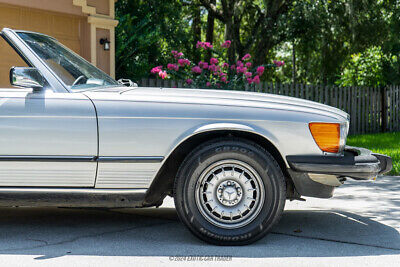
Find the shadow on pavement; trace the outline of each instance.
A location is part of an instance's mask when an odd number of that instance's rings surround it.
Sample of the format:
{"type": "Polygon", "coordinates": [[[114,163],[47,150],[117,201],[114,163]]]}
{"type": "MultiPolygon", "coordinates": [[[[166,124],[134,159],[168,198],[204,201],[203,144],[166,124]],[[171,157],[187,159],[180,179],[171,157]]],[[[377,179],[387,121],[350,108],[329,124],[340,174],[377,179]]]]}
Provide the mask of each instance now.
{"type": "Polygon", "coordinates": [[[252,245],[241,247],[221,247],[209,245],[195,238],[179,221],[174,208],[128,209],[110,210],[92,209],[19,208],[0,208],[0,254],[42,255],[35,259],[44,259],[69,255],[135,256],[191,256],[230,255],[236,257],[261,258],[270,257],[335,257],[377,255],[395,255],[400,254],[400,235],[396,229],[364,217],[346,212],[332,210],[328,211],[319,210],[285,211],[281,221],[268,236],[252,245]]]}

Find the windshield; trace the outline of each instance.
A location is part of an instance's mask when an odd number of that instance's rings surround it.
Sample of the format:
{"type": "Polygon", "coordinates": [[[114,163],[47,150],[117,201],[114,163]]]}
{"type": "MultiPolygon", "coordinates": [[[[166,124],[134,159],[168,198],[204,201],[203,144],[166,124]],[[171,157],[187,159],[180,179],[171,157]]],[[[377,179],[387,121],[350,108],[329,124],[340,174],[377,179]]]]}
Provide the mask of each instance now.
{"type": "Polygon", "coordinates": [[[64,83],[69,89],[74,90],[90,89],[91,88],[109,86],[115,86],[119,84],[113,79],[105,73],[92,65],[84,59],[67,48],[54,39],[50,37],[39,34],[23,32],[19,32],[18,34],[27,44],[45,63],[64,83]]]}

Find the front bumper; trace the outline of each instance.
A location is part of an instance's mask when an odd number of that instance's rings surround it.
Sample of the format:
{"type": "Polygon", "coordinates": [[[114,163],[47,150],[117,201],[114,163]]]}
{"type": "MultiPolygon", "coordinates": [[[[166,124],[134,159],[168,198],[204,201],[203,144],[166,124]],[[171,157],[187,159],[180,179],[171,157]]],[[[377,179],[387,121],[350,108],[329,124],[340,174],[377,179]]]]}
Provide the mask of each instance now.
{"type": "Polygon", "coordinates": [[[301,195],[319,197],[331,197],[333,192],[334,187],[340,185],[343,180],[348,177],[358,180],[364,180],[375,179],[377,175],[389,172],[392,168],[392,161],[390,157],[383,155],[373,153],[367,149],[354,147],[346,146],[344,154],[340,156],[329,156],[325,155],[317,156],[287,156],[286,158],[290,167],[288,171],[294,183],[296,189],[301,195]]]}
{"type": "Polygon", "coordinates": [[[383,174],[389,172],[392,168],[392,161],[390,157],[384,155],[372,153],[372,152],[364,148],[351,147],[346,146],[343,156],[287,156],[287,160],[290,166],[294,171],[303,172],[335,175],[345,177],[350,177],[356,179],[361,179],[366,180],[375,178],[379,174],[383,174]]]}

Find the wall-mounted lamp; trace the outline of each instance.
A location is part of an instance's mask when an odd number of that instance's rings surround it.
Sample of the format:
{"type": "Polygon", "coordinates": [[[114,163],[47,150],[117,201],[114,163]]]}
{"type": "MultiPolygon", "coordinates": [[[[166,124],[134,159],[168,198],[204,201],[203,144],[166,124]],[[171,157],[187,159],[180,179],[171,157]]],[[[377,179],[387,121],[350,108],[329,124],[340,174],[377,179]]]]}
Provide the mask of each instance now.
{"type": "Polygon", "coordinates": [[[104,46],[104,50],[107,51],[111,50],[110,49],[110,41],[106,38],[101,38],[100,40],[100,44],[104,46]]]}

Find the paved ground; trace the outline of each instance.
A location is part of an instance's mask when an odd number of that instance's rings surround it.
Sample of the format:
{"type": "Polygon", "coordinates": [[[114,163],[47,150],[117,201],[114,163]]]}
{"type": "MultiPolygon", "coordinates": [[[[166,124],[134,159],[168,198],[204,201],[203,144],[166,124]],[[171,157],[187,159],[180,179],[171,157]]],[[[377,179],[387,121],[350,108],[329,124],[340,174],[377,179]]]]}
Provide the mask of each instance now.
{"type": "MultiPolygon", "coordinates": [[[[267,237],[252,245],[243,247],[220,247],[208,245],[194,238],[177,219],[172,200],[168,198],[162,208],[137,210],[127,209],[112,210],[92,209],[0,208],[0,266],[32,266],[36,265],[89,266],[117,266],[178,265],[183,262],[170,261],[170,256],[202,256],[204,260],[211,260],[206,256],[217,255],[233,256],[232,261],[206,261],[209,266],[233,265],[294,266],[400,266],[400,177],[382,177],[376,182],[350,182],[337,190],[334,199],[324,200],[308,198],[306,202],[288,202],[282,220],[267,237]]],[[[191,263],[200,264],[205,263],[198,260],[191,263]]]]}

